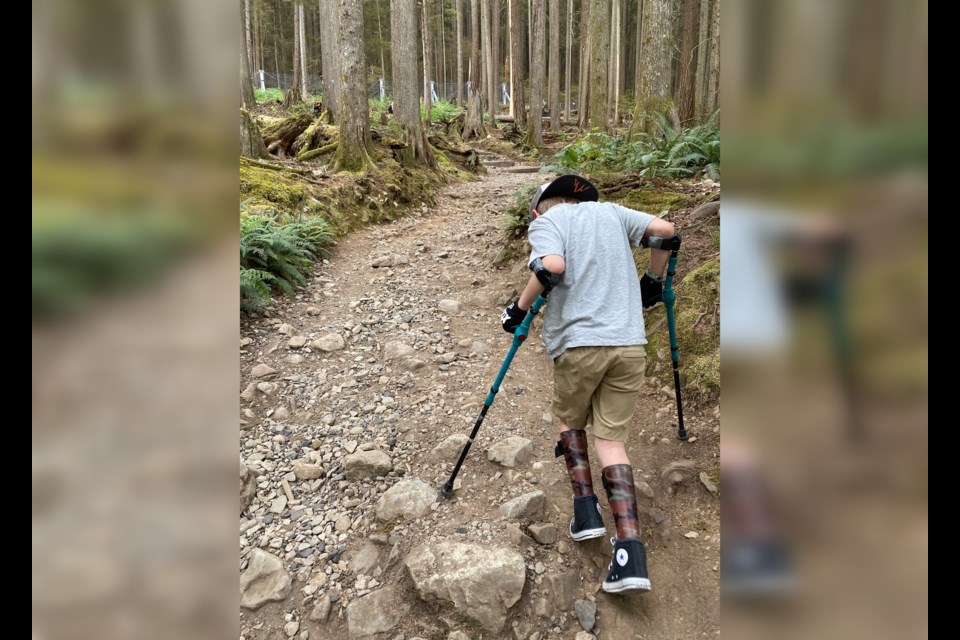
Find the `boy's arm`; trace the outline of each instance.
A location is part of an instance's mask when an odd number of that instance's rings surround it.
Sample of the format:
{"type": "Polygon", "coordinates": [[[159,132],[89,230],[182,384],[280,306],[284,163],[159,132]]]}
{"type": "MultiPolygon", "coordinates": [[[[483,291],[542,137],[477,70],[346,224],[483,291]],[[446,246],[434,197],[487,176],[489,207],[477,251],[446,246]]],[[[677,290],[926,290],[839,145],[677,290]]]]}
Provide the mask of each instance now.
{"type": "MultiPolygon", "coordinates": [[[[658,218],[654,218],[646,227],[642,237],[648,238],[651,237],[670,238],[675,235],[675,228],[673,224],[658,218]]],[[[648,273],[662,277],[666,269],[667,262],[670,254],[669,250],[652,249],[650,253],[650,260],[648,273]]]]}
{"type": "MultiPolygon", "coordinates": [[[[543,292],[544,288],[537,278],[535,274],[531,274],[527,284],[518,301],[518,307],[524,311],[528,310],[538,296],[543,292]]],[[[560,255],[552,254],[541,257],[545,268],[549,271],[556,274],[560,274],[564,272],[565,268],[564,258],[560,255]]]]}

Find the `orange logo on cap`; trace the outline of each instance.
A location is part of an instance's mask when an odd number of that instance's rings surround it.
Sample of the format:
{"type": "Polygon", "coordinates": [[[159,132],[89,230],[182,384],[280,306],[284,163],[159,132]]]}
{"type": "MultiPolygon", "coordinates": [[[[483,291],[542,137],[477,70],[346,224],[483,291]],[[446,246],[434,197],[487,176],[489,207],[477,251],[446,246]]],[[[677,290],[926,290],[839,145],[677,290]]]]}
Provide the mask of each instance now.
{"type": "Polygon", "coordinates": [[[581,184],[579,179],[575,178],[574,181],[573,192],[576,193],[587,190],[590,188],[588,184],[581,184]]]}

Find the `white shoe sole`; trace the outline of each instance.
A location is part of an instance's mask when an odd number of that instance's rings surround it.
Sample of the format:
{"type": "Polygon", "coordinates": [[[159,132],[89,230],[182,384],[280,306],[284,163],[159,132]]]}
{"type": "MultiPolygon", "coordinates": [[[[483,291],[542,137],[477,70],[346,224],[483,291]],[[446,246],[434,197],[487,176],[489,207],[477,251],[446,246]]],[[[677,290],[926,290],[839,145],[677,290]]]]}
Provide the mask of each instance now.
{"type": "Polygon", "coordinates": [[[584,540],[602,537],[606,535],[606,528],[601,528],[589,529],[583,530],[575,534],[572,530],[572,520],[568,528],[569,534],[574,541],[582,541],[584,540]]]}
{"type": "Polygon", "coordinates": [[[645,578],[624,578],[613,583],[603,582],[602,588],[605,592],[612,593],[617,593],[630,590],[639,590],[650,591],[652,587],[649,579],[645,578]]]}

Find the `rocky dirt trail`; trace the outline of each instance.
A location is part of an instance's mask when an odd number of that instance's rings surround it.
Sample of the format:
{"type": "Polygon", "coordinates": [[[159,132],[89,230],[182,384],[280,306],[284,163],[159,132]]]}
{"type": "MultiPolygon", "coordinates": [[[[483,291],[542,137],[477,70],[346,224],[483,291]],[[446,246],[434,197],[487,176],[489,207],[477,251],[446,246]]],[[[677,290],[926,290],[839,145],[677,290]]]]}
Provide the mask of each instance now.
{"type": "MultiPolygon", "coordinates": [[[[485,154],[490,173],[477,181],[446,186],[436,204],[395,222],[347,236],[296,299],[280,301],[271,318],[244,319],[241,333],[241,635],[248,639],[376,637],[386,639],[548,638],[655,639],[707,638],[719,635],[719,501],[708,487],[718,456],[719,418],[715,407],[691,408],[688,427],[693,437],[687,444],[675,440],[673,392],[651,381],[641,395],[628,448],[635,470],[653,592],[612,596],[598,589],[610,558],[609,540],[572,543],[566,532],[573,505],[563,462],[553,457],[556,424],[550,413],[551,363],[538,337],[522,347],[460,475],[462,482],[451,500],[440,500],[436,491],[448,475],[511,341],[499,326],[499,310],[516,296],[528,276],[522,258],[502,268],[493,266],[502,248],[499,212],[518,188],[544,179],[509,160],[485,154]]],[[[608,530],[613,534],[613,522],[602,496],[608,530]]]]}

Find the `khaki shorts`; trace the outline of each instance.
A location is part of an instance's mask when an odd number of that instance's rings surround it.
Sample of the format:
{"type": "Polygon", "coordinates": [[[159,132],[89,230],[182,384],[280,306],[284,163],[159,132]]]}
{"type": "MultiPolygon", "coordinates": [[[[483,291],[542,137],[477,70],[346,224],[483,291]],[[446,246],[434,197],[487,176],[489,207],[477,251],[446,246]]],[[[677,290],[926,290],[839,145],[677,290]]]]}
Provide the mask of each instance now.
{"type": "Polygon", "coordinates": [[[554,393],[552,410],[556,417],[574,429],[581,429],[591,422],[593,435],[604,439],[625,442],[628,434],[628,428],[644,378],[645,370],[645,348],[641,346],[618,346],[598,347],[588,346],[567,349],[554,362],[554,393]]]}

